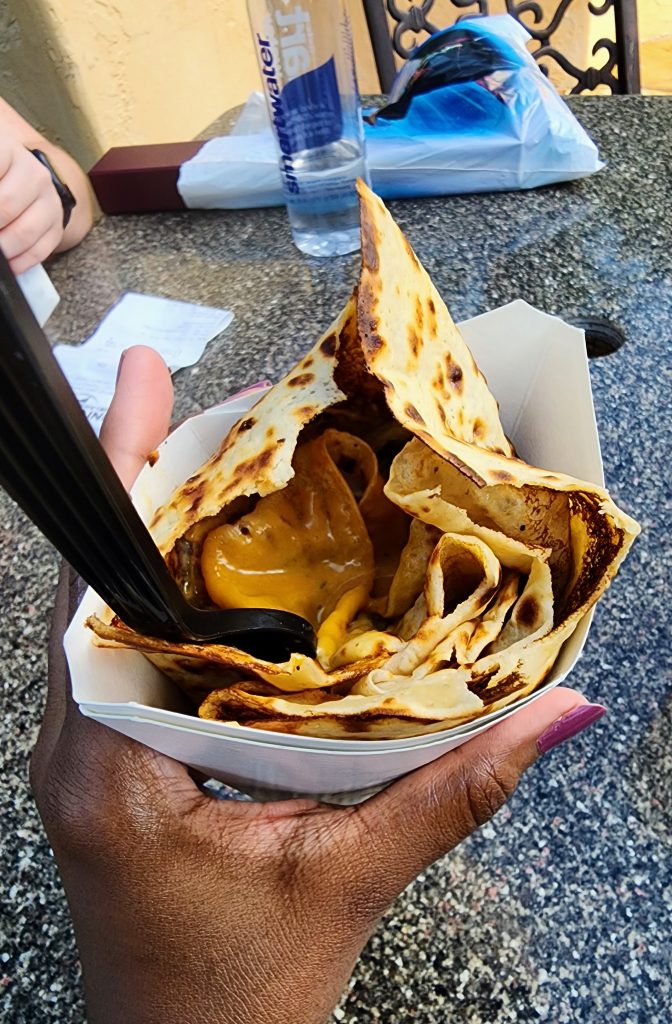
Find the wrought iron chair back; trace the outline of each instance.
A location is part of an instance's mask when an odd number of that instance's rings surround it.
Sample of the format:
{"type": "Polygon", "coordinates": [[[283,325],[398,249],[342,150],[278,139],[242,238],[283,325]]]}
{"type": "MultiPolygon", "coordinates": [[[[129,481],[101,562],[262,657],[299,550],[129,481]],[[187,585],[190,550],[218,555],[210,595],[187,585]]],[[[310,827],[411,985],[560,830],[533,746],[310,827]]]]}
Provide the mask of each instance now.
{"type": "MultiPolygon", "coordinates": [[[[640,89],[636,0],[579,0],[595,18],[613,11],[615,38],[599,38],[592,50],[592,55],[606,58],[601,66],[578,67],[554,46],[553,38],[565,16],[572,7],[574,0],[552,0],[555,10],[547,14],[539,0],[505,0],[507,12],[523,24],[538,45],[531,52],[546,75],[552,61],[576,82],[569,92],[576,93],[594,89],[601,84],[607,85],[613,94],[639,93],[640,89]]],[[[388,93],[396,72],[394,52],[405,60],[424,34],[430,35],[441,27],[432,23],[430,17],[436,0],[422,0],[418,4],[394,0],[363,0],[364,7],[382,91],[388,93]],[[391,35],[388,13],[395,24],[391,35]],[[410,32],[409,46],[404,42],[410,32]]],[[[460,12],[457,18],[489,14],[490,0],[447,0],[447,4],[460,12]]]]}

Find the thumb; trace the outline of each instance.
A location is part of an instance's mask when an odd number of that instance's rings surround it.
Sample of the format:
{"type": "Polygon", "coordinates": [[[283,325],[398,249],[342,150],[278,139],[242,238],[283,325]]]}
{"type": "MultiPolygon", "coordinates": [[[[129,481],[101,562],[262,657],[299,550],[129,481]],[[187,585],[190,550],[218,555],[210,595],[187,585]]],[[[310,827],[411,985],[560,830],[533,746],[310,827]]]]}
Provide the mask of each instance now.
{"type": "Polygon", "coordinates": [[[124,353],[120,362],[115,392],[101,429],[100,440],[125,487],[130,488],[153,450],[163,441],[168,432],[173,404],[173,389],[169,369],[157,351],[145,346],[134,346],[124,353]]]}
{"type": "Polygon", "coordinates": [[[475,738],[405,777],[359,808],[358,813],[366,844],[375,848],[369,852],[370,862],[377,865],[378,894],[384,906],[393,899],[427,866],[457,845],[473,831],[490,819],[512,793],[524,771],[534,763],[541,753],[584,728],[605,713],[601,705],[591,705],[576,691],[559,687],[475,738]]]}

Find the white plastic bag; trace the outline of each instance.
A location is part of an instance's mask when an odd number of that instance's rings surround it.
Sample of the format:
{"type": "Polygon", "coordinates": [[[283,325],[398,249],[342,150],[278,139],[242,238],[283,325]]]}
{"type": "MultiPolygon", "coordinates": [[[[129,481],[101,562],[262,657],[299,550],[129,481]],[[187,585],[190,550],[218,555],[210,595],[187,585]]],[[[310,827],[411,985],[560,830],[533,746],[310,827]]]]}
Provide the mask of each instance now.
{"type": "MultiPolygon", "coordinates": [[[[530,37],[524,27],[508,15],[466,19],[426,40],[414,53],[396,78],[387,107],[370,115],[372,122],[365,125],[368,163],[373,189],[385,199],[534,188],[544,184],[580,178],[602,168],[596,147],[529,53],[525,44],[530,37]]],[[[262,94],[252,94],[232,135],[208,141],[181,169],[177,187],[186,205],[195,208],[242,208],[280,205],[284,202],[275,146],[262,94]]]]}

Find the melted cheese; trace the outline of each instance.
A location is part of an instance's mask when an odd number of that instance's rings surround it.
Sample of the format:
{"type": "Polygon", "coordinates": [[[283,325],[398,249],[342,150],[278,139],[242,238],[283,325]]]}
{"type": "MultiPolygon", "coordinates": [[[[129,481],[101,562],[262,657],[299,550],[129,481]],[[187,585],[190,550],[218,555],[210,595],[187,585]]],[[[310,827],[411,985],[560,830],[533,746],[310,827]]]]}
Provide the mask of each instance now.
{"type": "Polygon", "coordinates": [[[201,567],[210,600],[222,608],[259,607],[280,609],[299,613],[317,626],[329,616],[343,595],[357,588],[362,604],[370,593],[374,572],[373,548],[355,497],[331,456],[325,434],[298,448],[293,461],[295,476],[284,489],[260,499],[253,511],[234,522],[214,528],[204,540],[201,567]]]}
{"type": "Polygon", "coordinates": [[[368,598],[368,588],[360,585],[342,595],[334,609],[321,624],[317,637],[317,651],[318,661],[322,664],[329,664],[332,657],[345,641],[348,625],[368,598]]]}

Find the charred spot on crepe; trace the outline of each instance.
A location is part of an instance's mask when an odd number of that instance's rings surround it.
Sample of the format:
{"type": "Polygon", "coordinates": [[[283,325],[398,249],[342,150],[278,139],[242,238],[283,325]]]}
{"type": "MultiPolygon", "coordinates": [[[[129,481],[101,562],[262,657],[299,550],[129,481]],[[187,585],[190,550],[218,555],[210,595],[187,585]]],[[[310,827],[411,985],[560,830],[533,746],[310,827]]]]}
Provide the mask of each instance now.
{"type": "MultiPolygon", "coordinates": [[[[365,738],[371,733],[385,728],[389,722],[389,716],[368,715],[367,717],[345,719],[335,716],[324,715],[319,721],[325,725],[324,734],[329,735],[329,728],[351,737],[365,738]]],[[[250,718],[244,723],[249,727],[263,731],[275,731],[297,735],[306,734],[306,726],[299,722],[292,723],[280,718],[257,719],[250,718]]],[[[431,720],[427,720],[421,724],[429,725],[431,720]]],[[[321,731],[315,735],[321,735],[321,731]]]]}
{"type": "Polygon", "coordinates": [[[378,252],[379,236],[374,225],[367,223],[362,225],[361,251],[363,264],[374,274],[379,270],[378,252]]]}
{"type": "Polygon", "coordinates": [[[371,327],[365,336],[364,341],[367,354],[372,357],[376,355],[380,350],[384,348],[384,342],[380,336],[375,330],[375,321],[372,321],[371,327]]]}
{"type": "Polygon", "coordinates": [[[308,372],[298,374],[290,378],[287,382],[289,386],[296,387],[302,387],[307,384],[312,383],[315,379],[315,374],[308,372]]]}
{"type": "Polygon", "coordinates": [[[336,351],[338,340],[336,336],[330,333],[320,344],[320,350],[322,354],[328,357],[332,357],[336,351]]]}
{"type": "Polygon", "coordinates": [[[602,511],[602,502],[595,496],[573,492],[568,495],[571,511],[580,518],[586,530],[586,549],[578,578],[571,583],[562,612],[563,616],[569,615],[577,608],[581,607],[590,593],[594,591],[605,576],[606,568],[623,546],[624,532],[609,521],[602,511]]]}
{"type": "Polygon", "coordinates": [[[463,372],[460,366],[454,363],[448,357],[447,362],[447,371],[448,379],[458,393],[463,390],[463,372]]]}
{"type": "Polygon", "coordinates": [[[191,498],[190,506],[190,511],[196,510],[199,506],[204,496],[205,484],[203,480],[195,478],[193,482],[186,486],[183,492],[186,498],[191,498]]]}
{"type": "Polygon", "coordinates": [[[408,334],[409,336],[409,345],[412,355],[417,358],[419,352],[422,347],[422,341],[420,337],[417,333],[414,327],[410,326],[408,334]]]}
{"type": "Polygon", "coordinates": [[[385,347],[384,341],[377,332],[378,322],[376,315],[376,302],[372,286],[368,283],[364,284],[360,283],[356,291],[358,308],[358,328],[365,356],[374,358],[379,351],[385,347]]]}
{"type": "Polygon", "coordinates": [[[234,499],[229,499],[231,492],[236,490],[240,484],[250,479],[254,479],[272,461],[275,445],[265,449],[257,456],[249,460],[238,465],[232,474],[232,478],[228,484],[220,490],[219,498],[223,506],[231,504],[234,499]]]}
{"type": "Polygon", "coordinates": [[[517,619],[525,626],[532,630],[539,621],[541,610],[536,600],[533,596],[529,595],[521,598],[516,607],[514,613],[517,619]]]}
{"type": "Polygon", "coordinates": [[[519,672],[514,671],[499,681],[493,686],[489,687],[488,682],[496,672],[490,673],[480,679],[469,684],[470,688],[483,702],[486,708],[490,705],[507,697],[521,686],[525,681],[519,672]]]}
{"type": "MultiPolygon", "coordinates": [[[[481,477],[465,463],[461,459],[445,450],[436,453],[447,462],[454,466],[467,478],[471,480],[479,487],[485,485],[485,480],[481,477]]],[[[418,438],[424,442],[428,448],[432,447],[431,443],[432,439],[426,430],[417,429],[414,432],[418,438]]]]}
{"type": "Polygon", "coordinates": [[[407,403],[405,407],[405,412],[408,417],[416,422],[420,424],[425,425],[425,420],[412,403],[407,403]]]}

